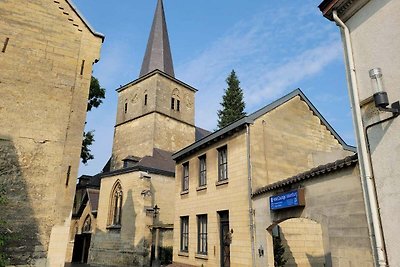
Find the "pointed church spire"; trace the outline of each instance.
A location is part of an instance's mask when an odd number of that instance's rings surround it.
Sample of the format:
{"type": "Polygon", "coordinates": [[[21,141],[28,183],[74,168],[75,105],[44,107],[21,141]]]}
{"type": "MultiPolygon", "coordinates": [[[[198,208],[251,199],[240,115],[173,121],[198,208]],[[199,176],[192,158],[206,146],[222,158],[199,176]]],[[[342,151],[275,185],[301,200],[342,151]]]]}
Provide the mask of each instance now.
{"type": "Polygon", "coordinates": [[[158,0],[158,1],[148,42],[139,77],[141,77],[154,70],[158,69],[164,72],[173,77],[174,77],[174,72],[172,58],[169,41],[166,22],[165,19],[164,9],[162,0],[158,0]]]}

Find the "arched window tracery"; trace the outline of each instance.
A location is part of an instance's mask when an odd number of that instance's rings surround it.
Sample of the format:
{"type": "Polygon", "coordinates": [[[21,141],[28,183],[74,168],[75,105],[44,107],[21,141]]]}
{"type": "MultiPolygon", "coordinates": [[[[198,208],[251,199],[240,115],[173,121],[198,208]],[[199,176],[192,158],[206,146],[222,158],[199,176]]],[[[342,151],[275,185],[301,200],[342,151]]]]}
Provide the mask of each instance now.
{"type": "Polygon", "coordinates": [[[110,211],[109,224],[115,226],[119,226],[121,225],[122,205],[122,199],[123,193],[121,185],[119,181],[117,181],[114,186],[112,191],[110,204],[110,211]]]}

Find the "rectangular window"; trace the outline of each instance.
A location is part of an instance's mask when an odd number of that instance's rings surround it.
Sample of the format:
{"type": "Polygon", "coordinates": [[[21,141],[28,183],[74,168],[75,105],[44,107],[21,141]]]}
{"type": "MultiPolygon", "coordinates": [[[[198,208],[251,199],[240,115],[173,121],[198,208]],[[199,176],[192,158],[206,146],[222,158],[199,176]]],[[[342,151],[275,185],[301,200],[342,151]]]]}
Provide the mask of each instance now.
{"type": "Polygon", "coordinates": [[[198,229],[198,248],[197,250],[198,254],[208,255],[207,254],[207,215],[197,215],[198,229]]]}
{"type": "Polygon", "coordinates": [[[189,217],[187,216],[182,216],[181,218],[180,216],[181,224],[181,229],[180,234],[181,232],[180,243],[180,250],[183,252],[188,252],[189,236],[189,217]]]}
{"type": "Polygon", "coordinates": [[[219,172],[218,177],[218,181],[228,180],[228,175],[227,156],[227,146],[225,146],[218,149],[218,170],[219,172]]]}
{"type": "Polygon", "coordinates": [[[173,98],[171,98],[171,109],[174,109],[175,107],[175,99],[173,98]]]}
{"type": "Polygon", "coordinates": [[[147,105],[147,94],[145,94],[144,99],[144,105],[147,105]]]}
{"type": "Polygon", "coordinates": [[[187,162],[182,165],[183,170],[182,185],[182,191],[188,191],[189,189],[189,163],[187,162]]]}
{"type": "Polygon", "coordinates": [[[127,113],[128,105],[126,102],[124,105],[124,113],[127,113]]]}
{"type": "Polygon", "coordinates": [[[176,110],[179,111],[180,111],[180,100],[177,100],[177,104],[176,102],[177,106],[176,104],[176,110]]]}
{"type": "Polygon", "coordinates": [[[199,157],[199,186],[205,186],[207,184],[206,173],[206,155],[204,155],[199,157]]]}

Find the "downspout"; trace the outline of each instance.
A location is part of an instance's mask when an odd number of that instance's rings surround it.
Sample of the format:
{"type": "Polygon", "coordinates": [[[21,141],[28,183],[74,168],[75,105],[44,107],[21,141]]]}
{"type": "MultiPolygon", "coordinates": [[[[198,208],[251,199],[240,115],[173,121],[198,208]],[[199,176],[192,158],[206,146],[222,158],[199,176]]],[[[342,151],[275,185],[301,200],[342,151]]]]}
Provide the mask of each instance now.
{"type": "Polygon", "coordinates": [[[357,149],[359,160],[361,180],[366,208],[369,234],[375,261],[375,265],[382,267],[387,267],[386,256],[384,248],[383,233],[382,231],[374,180],[372,173],[371,162],[368,154],[365,136],[365,131],[362,120],[359,97],[359,92],[356,78],[352,47],[351,43],[350,32],[348,28],[338,16],[336,9],[333,12],[333,18],[337,25],[340,27],[345,40],[345,56],[347,60],[349,86],[348,87],[348,91],[350,99],[353,118],[353,122],[355,130],[357,142],[358,142],[357,149]]]}
{"type": "Polygon", "coordinates": [[[256,265],[255,247],[254,228],[254,221],[253,217],[254,215],[254,211],[252,205],[252,174],[251,170],[250,143],[250,129],[249,124],[246,124],[246,148],[247,146],[246,153],[247,153],[246,157],[247,161],[248,179],[248,196],[249,218],[249,227],[251,244],[252,262],[252,266],[255,267],[256,265]]]}

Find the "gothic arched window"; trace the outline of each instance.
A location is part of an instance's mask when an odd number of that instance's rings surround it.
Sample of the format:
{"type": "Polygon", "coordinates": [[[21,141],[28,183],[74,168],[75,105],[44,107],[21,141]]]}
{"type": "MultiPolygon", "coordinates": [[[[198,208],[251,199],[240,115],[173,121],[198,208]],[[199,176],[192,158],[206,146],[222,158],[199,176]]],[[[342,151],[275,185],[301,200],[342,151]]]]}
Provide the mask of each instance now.
{"type": "Polygon", "coordinates": [[[83,225],[82,232],[83,233],[90,233],[92,229],[91,224],[91,217],[92,216],[88,215],[85,220],[83,225]]]}
{"type": "Polygon", "coordinates": [[[117,181],[114,186],[112,191],[110,205],[110,214],[109,221],[110,225],[116,226],[120,226],[121,224],[121,220],[122,202],[122,198],[123,194],[121,185],[119,181],[117,181]]]}

